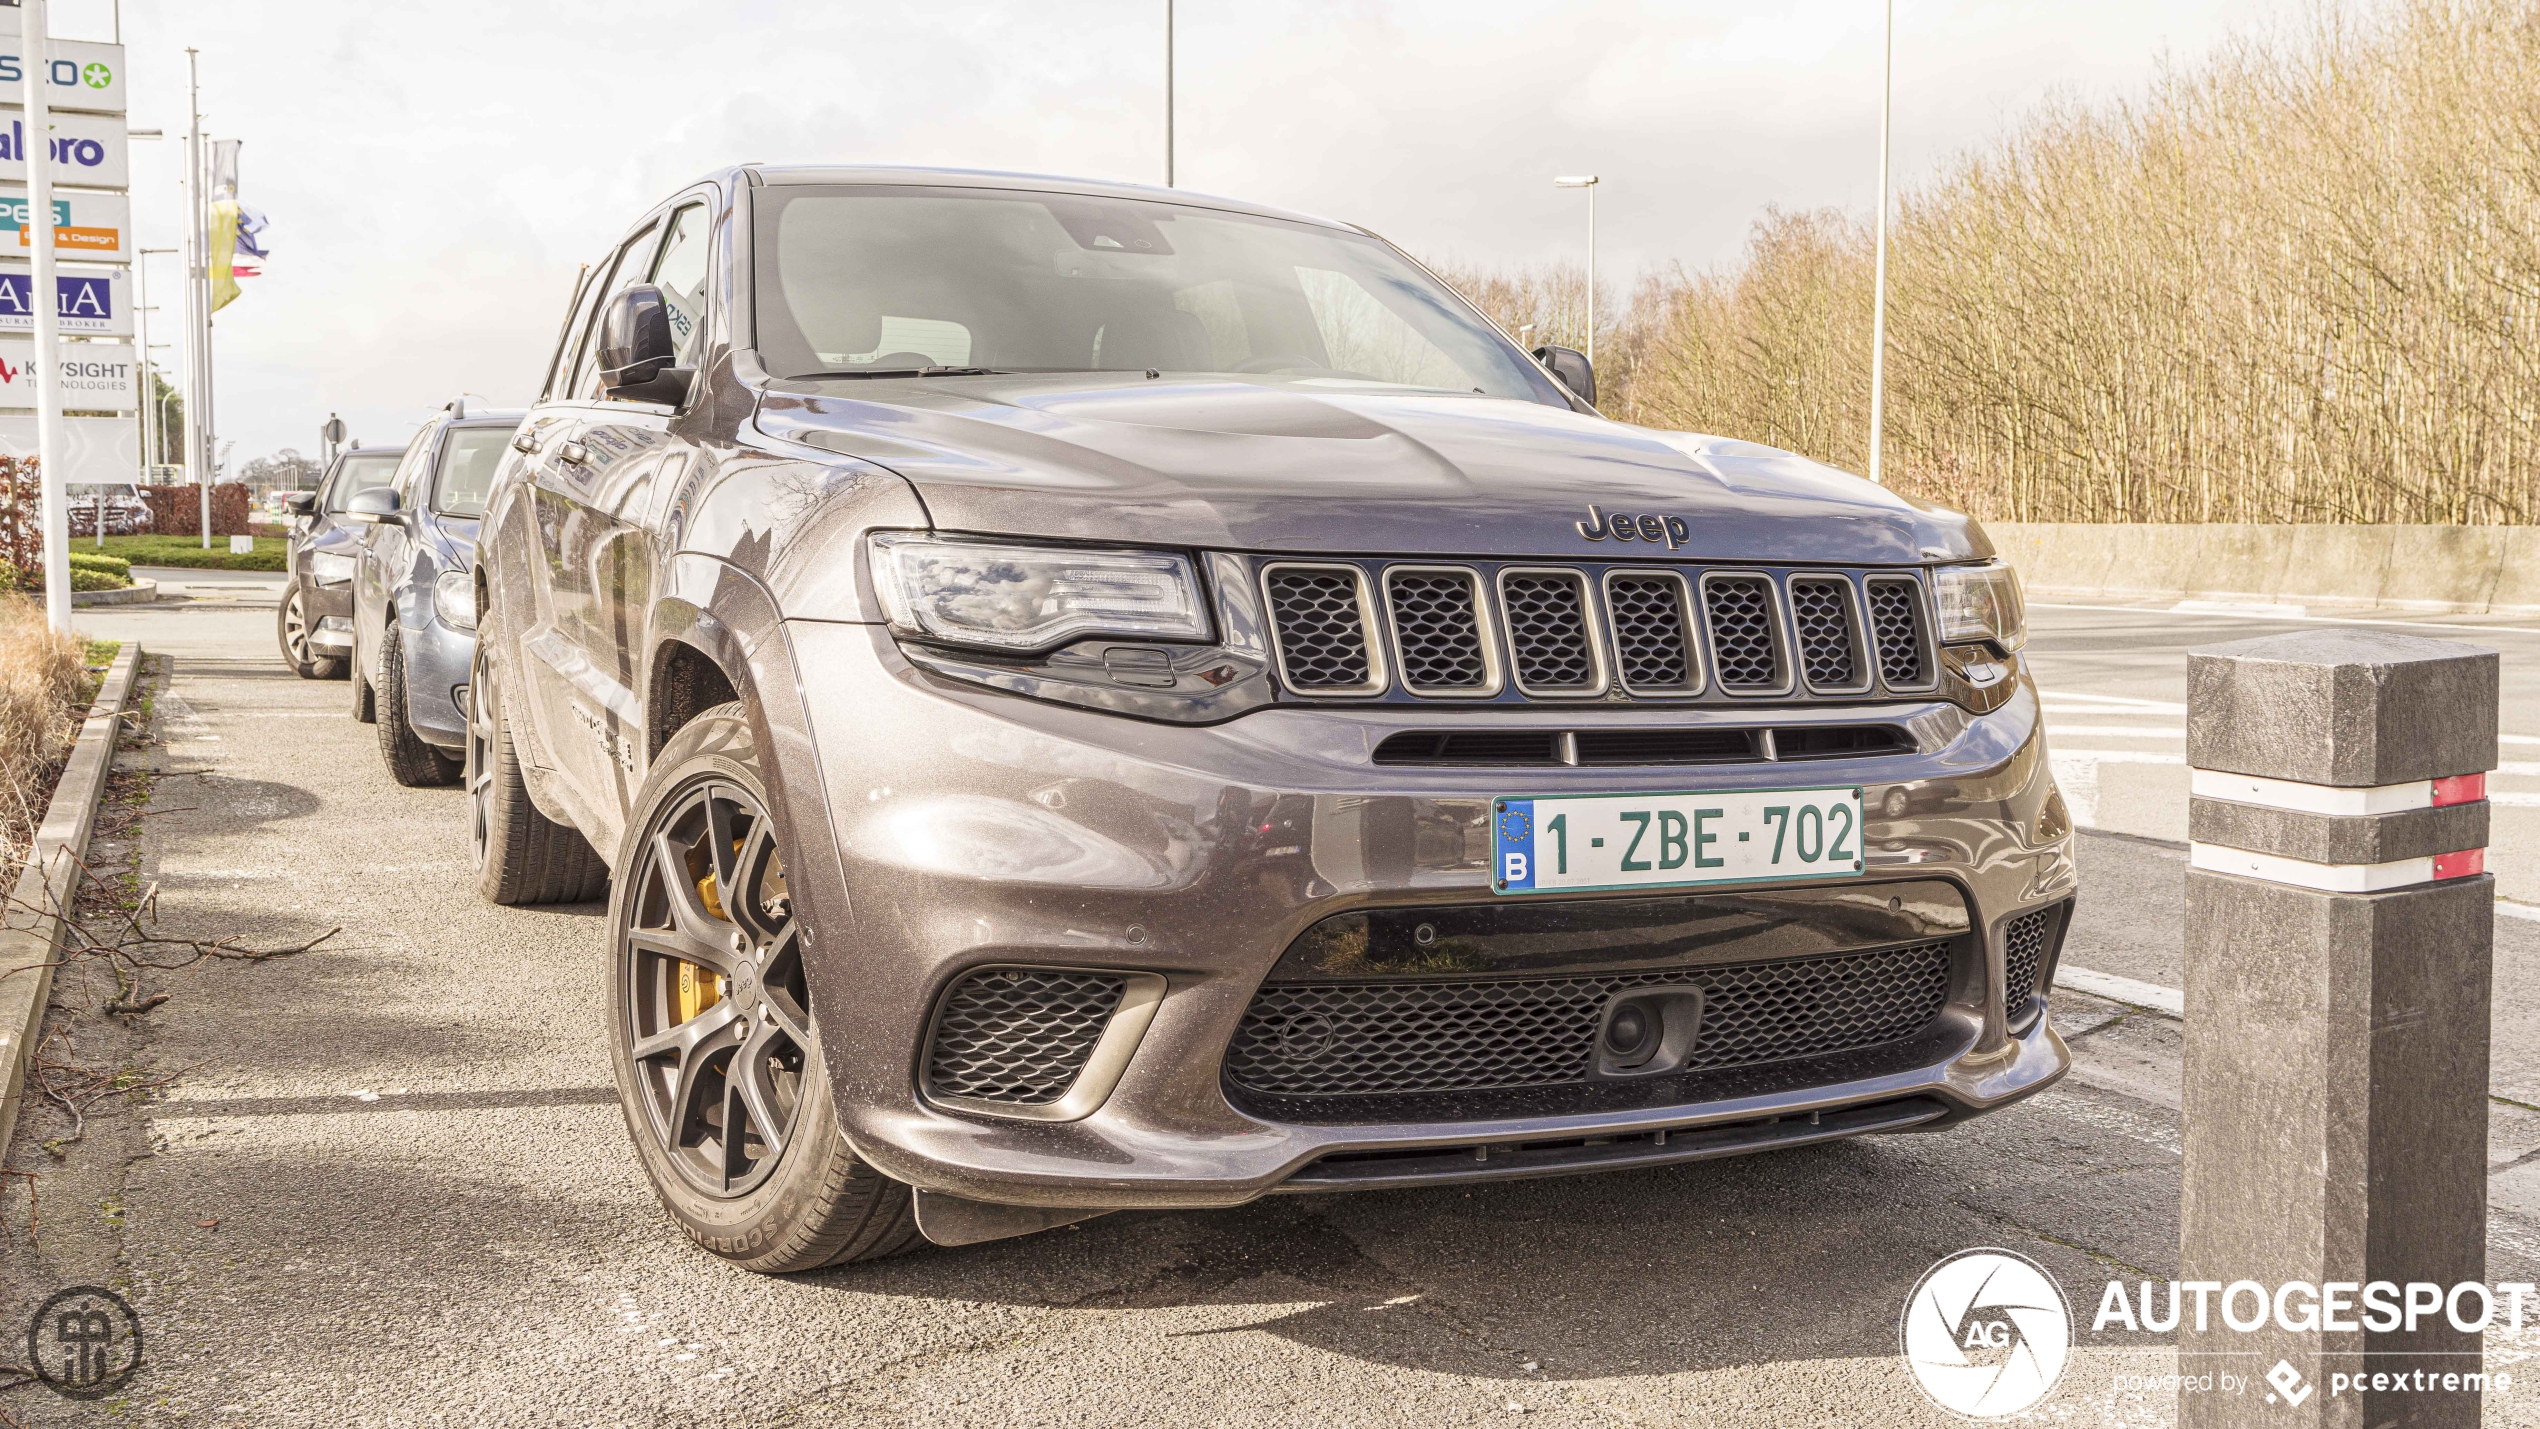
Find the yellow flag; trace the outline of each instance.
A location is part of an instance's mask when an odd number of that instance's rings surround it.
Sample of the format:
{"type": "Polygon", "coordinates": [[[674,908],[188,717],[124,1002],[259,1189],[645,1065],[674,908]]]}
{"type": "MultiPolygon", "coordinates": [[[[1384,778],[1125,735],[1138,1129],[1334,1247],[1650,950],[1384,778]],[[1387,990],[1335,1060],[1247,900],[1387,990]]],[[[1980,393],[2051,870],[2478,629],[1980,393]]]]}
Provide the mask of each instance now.
{"type": "Polygon", "coordinates": [[[241,295],[232,270],[239,224],[238,206],[235,200],[218,200],[211,205],[210,228],[210,269],[212,285],[211,309],[216,312],[241,295]]]}

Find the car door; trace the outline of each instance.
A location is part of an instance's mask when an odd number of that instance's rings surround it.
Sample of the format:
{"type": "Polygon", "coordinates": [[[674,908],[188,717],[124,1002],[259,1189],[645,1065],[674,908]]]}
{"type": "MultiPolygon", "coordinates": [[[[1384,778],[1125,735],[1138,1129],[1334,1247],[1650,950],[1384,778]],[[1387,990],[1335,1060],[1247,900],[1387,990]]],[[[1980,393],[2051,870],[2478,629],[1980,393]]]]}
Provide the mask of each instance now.
{"type": "MultiPolygon", "coordinates": [[[[394,602],[413,557],[413,533],[404,522],[383,522],[357,527],[354,587],[355,668],[376,687],[381,677],[380,655],[388,621],[399,618],[394,602]]],[[[426,489],[431,456],[445,423],[437,419],[427,422],[410,444],[389,484],[399,497],[400,511],[412,511],[426,489]]]]}
{"type": "Polygon", "coordinates": [[[533,504],[537,559],[528,576],[535,589],[537,618],[520,636],[519,670],[545,747],[569,786],[575,815],[587,835],[604,842],[613,835],[621,800],[607,794],[623,783],[631,750],[640,749],[641,713],[630,690],[589,656],[596,594],[590,551],[610,524],[605,507],[608,474],[622,456],[615,442],[588,440],[592,423],[605,415],[596,367],[597,319],[610,295],[644,279],[657,248],[662,225],[657,214],[623,242],[589,290],[546,400],[530,415],[518,440],[530,463],[526,493],[533,504]]]}
{"type": "MultiPolygon", "coordinates": [[[[662,404],[611,399],[595,387],[579,438],[591,476],[590,497],[580,519],[569,529],[574,541],[566,557],[581,567],[589,594],[580,631],[581,652],[594,677],[610,681],[605,716],[629,709],[640,715],[647,672],[642,667],[657,575],[649,526],[656,493],[685,473],[686,457],[667,430],[675,409],[662,404]]],[[[673,364],[693,368],[704,339],[708,259],[714,211],[704,198],[677,201],[663,223],[661,243],[641,279],[664,290],[677,354],[673,364]]],[[[640,718],[612,724],[608,732],[619,809],[630,808],[649,743],[640,718]]]]}

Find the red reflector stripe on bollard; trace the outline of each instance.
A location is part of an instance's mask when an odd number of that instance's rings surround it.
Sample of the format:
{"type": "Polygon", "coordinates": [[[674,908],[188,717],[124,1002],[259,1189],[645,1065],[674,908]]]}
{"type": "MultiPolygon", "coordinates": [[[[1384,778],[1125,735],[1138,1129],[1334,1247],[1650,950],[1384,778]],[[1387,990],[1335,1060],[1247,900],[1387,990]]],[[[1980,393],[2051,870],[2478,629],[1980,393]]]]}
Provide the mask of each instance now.
{"type": "Polygon", "coordinates": [[[2435,856],[2433,860],[2433,879],[2437,881],[2479,874],[2484,871],[2484,848],[2457,851],[2435,856]]]}
{"type": "Polygon", "coordinates": [[[2486,797],[2484,772],[2450,777],[2432,781],[2431,806],[2440,807],[2484,801],[2486,797]]]}

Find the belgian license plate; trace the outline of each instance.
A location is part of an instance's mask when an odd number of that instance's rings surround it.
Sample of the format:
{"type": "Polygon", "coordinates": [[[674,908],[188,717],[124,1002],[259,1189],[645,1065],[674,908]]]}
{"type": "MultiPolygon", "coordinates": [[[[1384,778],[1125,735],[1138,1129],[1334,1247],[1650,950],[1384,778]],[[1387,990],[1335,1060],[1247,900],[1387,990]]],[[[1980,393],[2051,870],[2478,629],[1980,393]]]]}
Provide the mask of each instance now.
{"type": "Polygon", "coordinates": [[[1504,797],[1492,801],[1497,845],[1493,884],[1500,894],[1672,887],[1720,883],[1853,877],[1864,871],[1860,788],[1840,788],[1702,793],[1504,797]]]}

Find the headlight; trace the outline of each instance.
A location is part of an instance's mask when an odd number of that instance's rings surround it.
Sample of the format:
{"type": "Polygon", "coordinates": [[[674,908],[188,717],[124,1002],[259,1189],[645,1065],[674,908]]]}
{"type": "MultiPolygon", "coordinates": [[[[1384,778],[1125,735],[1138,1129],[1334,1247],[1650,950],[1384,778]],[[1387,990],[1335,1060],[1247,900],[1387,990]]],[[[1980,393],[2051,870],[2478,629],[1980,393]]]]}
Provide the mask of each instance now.
{"type": "Polygon", "coordinates": [[[434,583],[434,609],[443,625],[462,630],[474,630],[476,626],[475,598],[471,573],[464,569],[440,572],[434,583]]]}
{"type": "Polygon", "coordinates": [[[351,580],[355,570],[355,559],[351,556],[330,552],[313,552],[309,558],[309,571],[320,584],[335,584],[351,580]]]}
{"type": "Polygon", "coordinates": [[[1936,591],[1941,639],[1944,644],[1989,639],[2007,652],[2019,649],[2025,640],[2024,603],[2016,575],[2009,565],[1997,563],[1941,568],[1936,573],[1936,591]]]}
{"type": "Polygon", "coordinates": [[[1015,651],[1037,650],[1095,634],[1150,639],[1204,639],[1210,630],[1192,563],[1183,556],[1161,552],[1077,549],[955,540],[901,532],[871,536],[872,574],[893,628],[926,639],[1015,651]]]}

